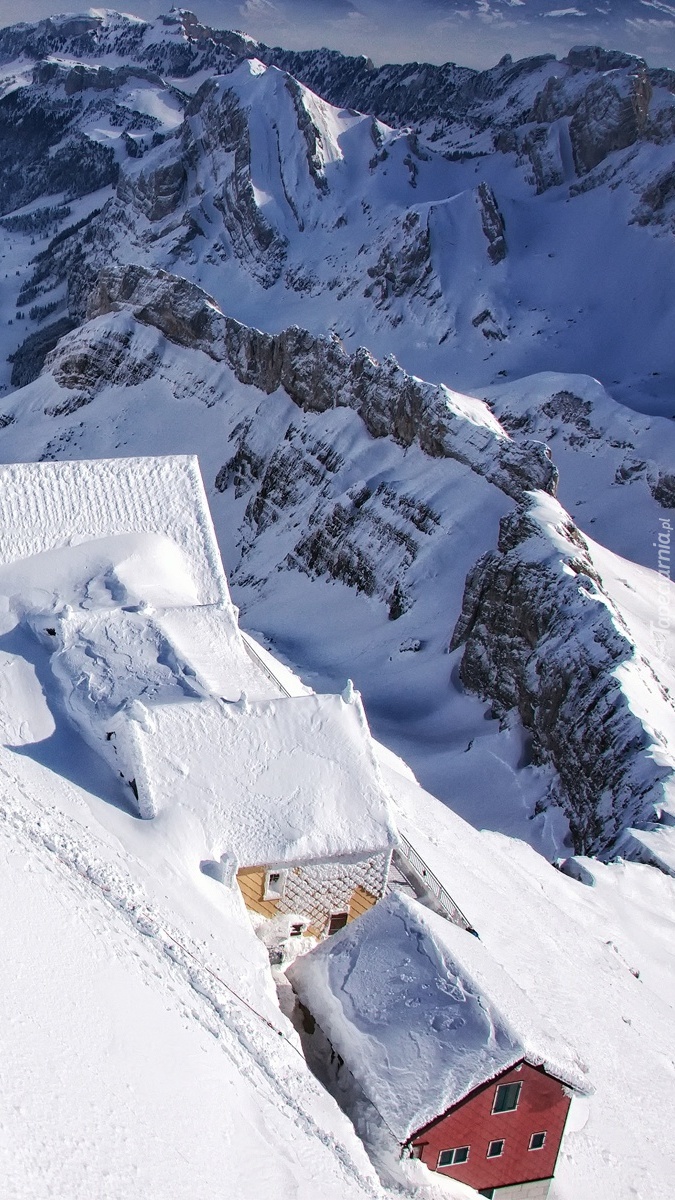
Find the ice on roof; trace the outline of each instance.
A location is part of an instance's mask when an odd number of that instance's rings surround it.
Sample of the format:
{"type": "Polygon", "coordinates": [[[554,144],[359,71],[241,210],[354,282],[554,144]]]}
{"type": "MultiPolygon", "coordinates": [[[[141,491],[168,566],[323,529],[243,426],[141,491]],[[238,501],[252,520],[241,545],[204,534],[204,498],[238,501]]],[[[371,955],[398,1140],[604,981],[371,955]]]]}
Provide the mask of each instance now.
{"type": "Polygon", "coordinates": [[[292,964],[287,973],[295,989],[363,1089],[401,1143],[481,1085],[523,1059],[546,1070],[579,1091],[588,1091],[583,1067],[561,1037],[533,1009],[529,1001],[474,936],[396,892],[347,927],[292,964]]]}
{"type": "Polygon", "coordinates": [[[144,709],[117,729],[128,760],[134,761],[140,811],[156,813],[161,820],[183,820],[192,829],[199,828],[204,852],[218,857],[229,851],[241,866],[275,865],[360,857],[390,849],[397,841],[388,795],[381,780],[360,698],[348,701],[337,695],[310,695],[255,702],[224,703],[213,700],[163,704],[144,709]]]}
{"type": "Polygon", "coordinates": [[[229,598],[197,459],[188,455],[176,456],[0,465],[0,566],[47,551],[122,534],[159,535],[177,548],[188,565],[196,604],[225,603],[229,598]]]}

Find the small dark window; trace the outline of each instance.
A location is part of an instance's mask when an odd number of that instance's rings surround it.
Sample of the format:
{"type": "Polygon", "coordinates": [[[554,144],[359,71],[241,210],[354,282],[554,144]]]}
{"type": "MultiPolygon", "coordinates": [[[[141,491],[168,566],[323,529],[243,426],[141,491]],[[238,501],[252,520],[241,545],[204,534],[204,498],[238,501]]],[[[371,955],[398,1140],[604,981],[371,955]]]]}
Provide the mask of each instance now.
{"type": "Polygon", "coordinates": [[[267,870],[265,877],[265,882],[263,899],[267,901],[277,901],[283,898],[285,890],[287,871],[283,870],[267,870]]]}
{"type": "Polygon", "coordinates": [[[336,913],[331,915],[328,930],[328,934],[331,935],[343,928],[348,923],[349,914],[345,912],[341,913],[336,913]]]}
{"type": "Polygon", "coordinates": [[[517,1108],[522,1085],[519,1081],[518,1083],[506,1084],[497,1087],[492,1112],[499,1113],[513,1111],[517,1108]]]}
{"type": "Polygon", "coordinates": [[[491,1141],[488,1147],[487,1156],[489,1158],[499,1157],[503,1154],[504,1146],[504,1139],[491,1141]]]}
{"type": "Polygon", "coordinates": [[[303,925],[299,923],[295,924],[292,924],[290,930],[290,936],[294,937],[298,937],[302,935],[303,931],[303,925]]]}
{"type": "Polygon", "coordinates": [[[546,1132],[538,1132],[532,1134],[529,1144],[529,1150],[538,1150],[544,1147],[546,1136],[546,1132]]]}
{"type": "Polygon", "coordinates": [[[464,1163],[468,1160],[470,1148],[467,1146],[440,1151],[438,1162],[438,1167],[445,1167],[464,1163]]]}
{"type": "Polygon", "coordinates": [[[477,1194],[482,1197],[484,1197],[488,1200],[494,1200],[495,1192],[495,1188],[487,1188],[485,1189],[480,1189],[477,1194]]]}

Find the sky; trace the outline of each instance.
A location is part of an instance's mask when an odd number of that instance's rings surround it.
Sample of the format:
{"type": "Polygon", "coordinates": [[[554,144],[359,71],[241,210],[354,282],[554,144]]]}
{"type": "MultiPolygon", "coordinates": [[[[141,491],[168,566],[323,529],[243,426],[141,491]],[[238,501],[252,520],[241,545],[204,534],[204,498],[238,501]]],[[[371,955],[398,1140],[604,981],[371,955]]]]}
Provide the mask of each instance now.
{"type": "MultiPolygon", "coordinates": [[[[581,12],[565,0],[523,0],[514,6],[513,0],[196,0],[188,4],[204,22],[222,28],[239,28],[268,43],[299,49],[325,45],[348,53],[369,55],[375,62],[423,60],[438,62],[450,60],[481,69],[493,65],[505,52],[520,58],[530,53],[553,52],[560,57],[576,42],[599,42],[643,55],[654,65],[675,66],[675,8],[671,20],[663,5],[657,7],[638,0],[612,0],[621,17],[609,28],[587,23],[582,17],[535,18],[538,10],[581,12]]],[[[0,25],[37,20],[56,12],[85,10],[88,6],[73,0],[0,0],[0,25]]],[[[151,19],[170,7],[171,0],[121,0],[117,7],[151,19]]]]}

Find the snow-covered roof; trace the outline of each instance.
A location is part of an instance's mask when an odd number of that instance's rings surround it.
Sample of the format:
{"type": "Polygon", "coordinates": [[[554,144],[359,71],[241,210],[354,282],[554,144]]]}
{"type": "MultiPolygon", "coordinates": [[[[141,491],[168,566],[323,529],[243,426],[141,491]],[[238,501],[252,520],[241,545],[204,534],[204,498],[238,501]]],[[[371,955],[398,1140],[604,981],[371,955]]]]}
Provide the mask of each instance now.
{"type": "Polygon", "coordinates": [[[140,810],[166,820],[177,820],[199,828],[205,851],[217,857],[227,852],[235,856],[240,866],[273,865],[366,856],[389,849],[397,840],[388,794],[380,777],[363,708],[357,695],[346,701],[339,695],[310,695],[255,702],[224,703],[217,700],[200,700],[132,709],[132,718],[121,718],[116,732],[134,766],[140,810]]]}
{"type": "Polygon", "coordinates": [[[287,973],[295,989],[380,1114],[401,1142],[463,1099],[476,1088],[522,1060],[539,1065],[576,1090],[588,1092],[583,1066],[565,1043],[533,1009],[526,995],[514,984],[477,938],[399,893],[394,893],[347,927],[292,964],[287,973]]]}
{"type": "Polygon", "coordinates": [[[0,564],[12,563],[47,551],[122,534],[159,535],[177,547],[187,562],[195,591],[194,602],[201,604],[227,602],[228,592],[196,456],[174,455],[162,457],[46,462],[0,465],[0,564]]]}

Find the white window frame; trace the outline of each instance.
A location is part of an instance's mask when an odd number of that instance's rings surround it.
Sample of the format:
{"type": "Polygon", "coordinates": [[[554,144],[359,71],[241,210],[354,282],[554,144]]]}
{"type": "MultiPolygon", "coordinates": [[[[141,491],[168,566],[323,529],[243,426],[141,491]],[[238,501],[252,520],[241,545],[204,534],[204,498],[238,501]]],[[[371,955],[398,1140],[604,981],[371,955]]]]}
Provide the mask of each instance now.
{"type": "Polygon", "coordinates": [[[492,1115],[503,1115],[517,1111],[522,1092],[522,1081],[515,1081],[505,1084],[498,1084],[495,1090],[492,1109],[492,1115]],[[511,1087],[517,1085],[518,1091],[515,1104],[512,1108],[504,1109],[496,1109],[497,1099],[501,1088],[511,1087]]]}
{"type": "Polygon", "coordinates": [[[486,1157],[491,1159],[500,1157],[504,1154],[505,1139],[501,1138],[491,1140],[488,1147],[488,1151],[486,1157]],[[491,1154],[490,1152],[493,1145],[500,1145],[500,1149],[497,1153],[491,1154]]]}
{"type": "Polygon", "coordinates": [[[284,898],[287,876],[288,872],[286,869],[272,868],[268,868],[265,874],[264,893],[263,900],[270,901],[280,900],[284,898]],[[278,876],[277,880],[272,881],[272,875],[278,876]]]}
{"type": "Polygon", "coordinates": [[[463,1165],[469,1160],[470,1150],[470,1146],[465,1145],[439,1151],[437,1165],[437,1169],[444,1169],[444,1168],[456,1165],[463,1165]],[[458,1162],[457,1162],[454,1156],[461,1150],[467,1150],[467,1156],[458,1162]],[[452,1159],[441,1166],[440,1159],[443,1154],[451,1154],[453,1155],[452,1159]]]}
{"type": "Polygon", "coordinates": [[[537,1151],[543,1149],[546,1143],[547,1131],[537,1131],[530,1136],[530,1143],[528,1146],[528,1151],[537,1151]],[[533,1139],[540,1136],[544,1138],[541,1145],[535,1146],[532,1145],[533,1139]]]}

